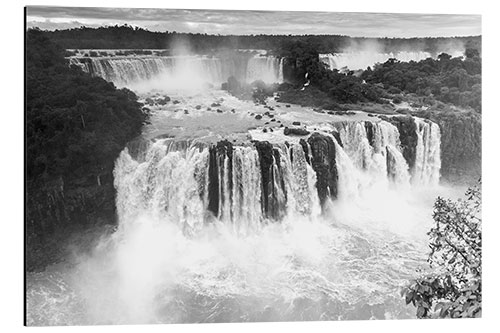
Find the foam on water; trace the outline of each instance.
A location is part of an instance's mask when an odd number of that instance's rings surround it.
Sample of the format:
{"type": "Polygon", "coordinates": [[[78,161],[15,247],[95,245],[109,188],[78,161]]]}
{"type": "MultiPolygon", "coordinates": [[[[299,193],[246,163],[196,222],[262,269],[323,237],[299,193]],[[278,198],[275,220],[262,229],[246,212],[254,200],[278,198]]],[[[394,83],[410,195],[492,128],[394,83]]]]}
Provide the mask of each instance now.
{"type": "MultiPolygon", "coordinates": [[[[116,161],[114,174],[119,225],[114,233],[104,235],[90,253],[79,253],[65,263],[48,267],[46,272],[28,274],[28,325],[41,325],[227,322],[414,318],[414,308],[406,306],[398,293],[427,261],[427,231],[431,224],[432,204],[437,195],[450,196],[450,189],[439,187],[440,151],[439,127],[431,122],[417,119],[417,155],[414,169],[410,170],[403,155],[397,128],[388,122],[359,113],[346,117],[321,114],[296,106],[278,108],[279,103],[274,104],[273,118],[283,123],[300,121],[305,129],[319,133],[333,142],[335,164],[338,176],[338,197],[321,206],[316,186],[318,178],[312,163],[312,150],[306,137],[285,136],[282,128],[264,133],[253,113],[264,115],[264,107],[239,101],[226,94],[203,87],[194,93],[168,92],[180,102],[152,108],[152,123],[145,128],[143,137],[148,141],[137,156],[126,148],[116,161]],[[269,165],[269,192],[282,214],[280,222],[270,218],[262,207],[263,173],[259,152],[252,140],[269,141],[272,147],[269,165]],[[234,134],[239,136],[229,152],[213,150],[213,144],[234,134]],[[214,99],[220,104],[220,113],[207,111],[214,99]],[[216,198],[209,198],[209,191],[216,192],[216,198]]],[[[251,78],[271,79],[282,78],[282,60],[256,56],[249,63],[251,78]]],[[[108,76],[143,77],[157,60],[128,60],[137,69],[144,65],[145,73],[123,69],[115,58],[108,76]]],[[[167,78],[149,77],[142,83],[147,91],[158,82],[165,91],[176,69],[167,78]]],[[[187,62],[177,78],[183,81],[190,69],[202,78],[205,71],[187,62]]]]}
{"type": "MultiPolygon", "coordinates": [[[[286,218],[279,223],[264,220],[260,212],[259,162],[255,149],[249,146],[236,146],[233,152],[233,184],[239,184],[231,189],[222,181],[220,190],[233,198],[232,205],[221,200],[218,217],[206,224],[206,199],[198,195],[201,187],[207,188],[206,168],[208,148],[194,143],[176,144],[170,139],[159,140],[148,146],[146,154],[136,161],[125,149],[116,163],[117,206],[120,223],[117,231],[102,240],[92,253],[78,256],[72,266],[60,266],[30,276],[28,290],[28,323],[33,325],[62,324],[105,324],[309,320],[412,318],[414,309],[405,306],[398,292],[415,274],[417,267],[426,265],[426,234],[431,222],[432,199],[445,188],[407,190],[407,178],[386,179],[387,170],[378,162],[379,156],[387,153],[386,147],[398,148],[392,125],[381,121],[377,126],[374,147],[364,144],[364,125],[355,122],[338,125],[344,147],[335,141],[337,166],[339,174],[339,199],[329,203],[326,214],[321,215],[315,185],[316,175],[305,159],[306,153],[299,144],[277,145],[281,157],[281,167],[288,194],[286,218]],[[384,174],[385,181],[375,181],[384,174]]],[[[394,167],[410,175],[405,161],[396,159],[394,167]]],[[[227,161],[223,160],[219,166],[221,174],[229,174],[227,161]]]]}
{"type": "MultiPolygon", "coordinates": [[[[347,219],[339,209],[338,214],[327,221],[321,220],[295,219],[264,226],[260,232],[245,237],[237,236],[226,224],[220,223],[205,227],[196,237],[187,237],[175,221],[171,223],[145,215],[137,216],[134,223],[127,228],[121,228],[109,239],[103,241],[90,257],[81,257],[76,267],[46,278],[31,288],[29,313],[40,314],[43,309],[46,316],[30,316],[29,324],[155,323],[290,320],[321,320],[387,318],[409,318],[413,310],[405,307],[397,292],[414,273],[416,266],[426,263],[422,258],[422,249],[392,233],[375,233],[356,219],[347,219]],[[59,293],[46,290],[46,284],[53,284],[57,289],[68,288],[59,293]]],[[[371,215],[380,209],[365,210],[363,218],[369,216],[372,223],[378,218],[371,215]]],[[[401,219],[407,226],[410,212],[406,210],[401,219]]],[[[345,207],[345,212],[352,212],[352,207],[345,207]]]]}

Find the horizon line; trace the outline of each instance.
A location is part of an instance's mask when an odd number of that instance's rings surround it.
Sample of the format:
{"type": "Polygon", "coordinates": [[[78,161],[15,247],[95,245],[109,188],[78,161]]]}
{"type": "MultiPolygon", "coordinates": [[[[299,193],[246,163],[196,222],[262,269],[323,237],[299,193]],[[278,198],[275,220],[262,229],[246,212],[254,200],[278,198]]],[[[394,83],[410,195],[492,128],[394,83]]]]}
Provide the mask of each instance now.
{"type": "MultiPolygon", "coordinates": [[[[26,30],[38,30],[44,32],[58,32],[86,29],[93,29],[91,30],[127,27],[128,28],[138,28],[150,33],[171,34],[199,35],[227,37],[241,37],[264,36],[289,37],[327,36],[330,37],[334,36],[352,38],[375,39],[402,39],[406,40],[411,39],[437,39],[442,38],[446,39],[451,38],[469,38],[482,37],[482,34],[474,35],[435,36],[423,36],[401,37],[380,36],[376,37],[347,35],[341,34],[320,33],[316,34],[268,34],[264,33],[248,34],[234,34],[212,33],[196,32],[178,31],[174,30],[156,31],[137,25],[126,24],[118,25],[104,25],[95,27],[84,25],[77,27],[62,29],[42,29],[36,26],[28,26],[28,22],[26,22],[26,30]]],[[[30,23],[35,23],[38,21],[33,21],[30,23]]]]}

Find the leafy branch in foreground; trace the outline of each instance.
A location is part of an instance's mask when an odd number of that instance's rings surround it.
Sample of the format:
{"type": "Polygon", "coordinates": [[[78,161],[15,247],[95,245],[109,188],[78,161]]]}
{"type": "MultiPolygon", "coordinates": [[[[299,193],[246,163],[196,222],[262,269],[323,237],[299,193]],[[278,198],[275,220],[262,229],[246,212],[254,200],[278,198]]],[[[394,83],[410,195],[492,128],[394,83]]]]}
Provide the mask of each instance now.
{"type": "Polygon", "coordinates": [[[481,257],[482,253],[481,216],[481,182],[476,186],[468,189],[466,193],[466,200],[451,201],[438,197],[435,203],[433,218],[435,222],[433,228],[427,233],[430,237],[430,252],[428,261],[434,272],[417,279],[401,292],[407,304],[412,303],[417,309],[417,318],[462,318],[481,317],[482,286],[481,279],[481,257]]]}

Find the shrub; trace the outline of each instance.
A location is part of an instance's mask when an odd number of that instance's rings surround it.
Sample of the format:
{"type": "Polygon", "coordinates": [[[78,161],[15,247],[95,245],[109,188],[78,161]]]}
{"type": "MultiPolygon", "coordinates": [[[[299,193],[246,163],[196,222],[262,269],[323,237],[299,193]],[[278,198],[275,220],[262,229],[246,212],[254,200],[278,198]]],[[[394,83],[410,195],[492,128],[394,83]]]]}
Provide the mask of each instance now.
{"type": "Polygon", "coordinates": [[[449,318],[481,317],[482,301],[481,263],[482,251],[481,220],[481,195],[480,184],[466,191],[466,200],[455,201],[438,198],[435,203],[433,216],[435,224],[429,232],[431,252],[428,259],[430,266],[436,270],[432,273],[421,277],[412,282],[403,292],[407,304],[412,303],[417,309],[417,318],[449,318]]]}

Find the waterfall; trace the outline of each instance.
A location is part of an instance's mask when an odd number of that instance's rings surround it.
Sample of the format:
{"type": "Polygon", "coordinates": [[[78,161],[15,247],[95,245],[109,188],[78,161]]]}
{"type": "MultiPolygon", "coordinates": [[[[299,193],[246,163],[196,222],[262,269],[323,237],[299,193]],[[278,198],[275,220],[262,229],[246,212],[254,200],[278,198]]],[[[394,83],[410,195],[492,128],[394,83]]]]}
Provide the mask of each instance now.
{"type": "Polygon", "coordinates": [[[439,182],[441,164],[440,149],[441,138],[439,126],[431,121],[418,118],[414,118],[417,126],[417,143],[415,160],[415,164],[413,172],[413,180],[414,184],[426,186],[430,185],[435,187],[439,182]]]}
{"type": "Polygon", "coordinates": [[[79,65],[84,69],[92,74],[103,78],[114,83],[119,86],[126,86],[130,84],[149,80],[161,76],[169,77],[175,80],[181,80],[183,76],[189,74],[206,82],[214,84],[219,84],[227,79],[227,77],[234,74],[235,70],[230,63],[222,63],[220,59],[214,57],[200,56],[166,56],[162,57],[112,57],[90,58],[71,58],[69,63],[79,65]]]}
{"type": "MultiPolygon", "coordinates": [[[[392,58],[405,62],[414,61],[421,61],[433,56],[431,53],[422,51],[404,51],[398,52],[380,53],[368,51],[361,51],[359,52],[350,52],[330,54],[320,54],[319,57],[322,62],[329,66],[330,69],[339,69],[347,68],[351,70],[364,70],[368,67],[372,67],[378,63],[383,63],[392,58]]],[[[459,51],[449,52],[454,57],[458,57],[463,55],[463,52],[459,51]]],[[[439,51],[436,56],[440,53],[439,51]]]]}
{"type": "Polygon", "coordinates": [[[427,120],[407,117],[399,122],[395,118],[358,120],[347,116],[345,121],[306,127],[312,134],[300,136],[282,136],[277,129],[272,136],[260,136],[259,140],[189,139],[172,138],[147,140],[142,138],[130,142],[117,158],[114,170],[115,199],[119,224],[117,230],[103,235],[92,251],[86,251],[62,273],[52,269],[28,276],[28,301],[31,323],[85,324],[104,323],[132,324],[229,321],[261,321],[270,319],[267,315],[269,304],[276,308],[274,320],[305,318],[321,320],[372,318],[377,312],[380,319],[400,316],[405,307],[398,290],[425,260],[432,205],[421,200],[421,189],[405,191],[423,185],[424,190],[431,189],[433,199],[438,189],[424,184],[439,181],[439,126],[427,120]]]}
{"type": "Polygon", "coordinates": [[[149,146],[142,162],[133,159],[127,148],[121,153],[115,164],[114,176],[117,193],[117,211],[120,221],[126,223],[135,221],[135,217],[140,214],[146,212],[157,218],[177,221],[180,227],[188,233],[195,231],[200,227],[204,217],[205,209],[203,195],[206,190],[208,152],[206,148],[201,149],[193,144],[184,149],[185,145],[177,145],[169,140],[160,140],[149,146]]]}
{"type": "Polygon", "coordinates": [[[239,80],[250,83],[256,80],[262,80],[267,83],[283,82],[283,60],[275,57],[258,55],[251,57],[242,53],[237,55],[220,57],[199,55],[189,56],[141,56],[89,57],[69,57],[69,63],[80,67],[85,71],[93,75],[101,77],[120,86],[135,87],[139,84],[156,83],[154,87],[175,88],[184,84],[189,87],[197,84],[201,86],[208,84],[218,86],[227,81],[228,77],[233,76],[239,80]]]}
{"type": "Polygon", "coordinates": [[[251,147],[235,147],[233,154],[233,169],[232,173],[233,177],[232,184],[233,184],[232,193],[232,205],[231,210],[233,214],[233,221],[239,221],[239,224],[233,224],[236,232],[240,234],[247,230],[254,230],[260,228],[258,222],[262,220],[261,201],[261,185],[260,164],[257,151],[251,147]],[[247,195],[251,193],[254,195],[247,195]]]}
{"type": "Polygon", "coordinates": [[[120,221],[133,221],[135,215],[146,212],[156,218],[176,221],[185,233],[194,233],[207,223],[223,223],[237,234],[244,235],[252,233],[268,222],[281,221],[288,217],[305,217],[314,218],[320,214],[327,199],[354,200],[371,191],[406,190],[411,186],[436,185],[439,180],[440,158],[440,137],[438,125],[427,120],[415,118],[417,141],[414,169],[410,170],[406,159],[403,155],[398,127],[387,121],[345,121],[332,124],[331,131],[315,132],[298,142],[270,143],[266,141],[255,141],[237,145],[225,140],[210,145],[171,139],[162,139],[148,145],[125,149],[117,160],[115,170],[115,185],[117,189],[117,204],[120,221]],[[143,149],[140,155],[133,150],[143,149]]]}
{"type": "Polygon", "coordinates": [[[226,141],[221,141],[214,145],[210,146],[193,143],[176,144],[170,139],[163,139],[145,147],[147,151],[141,159],[135,159],[127,147],[120,155],[115,165],[115,185],[117,189],[117,208],[120,221],[133,221],[138,214],[147,212],[156,218],[176,221],[185,232],[192,233],[205,223],[212,223],[215,219],[229,226],[238,234],[247,234],[259,229],[264,221],[281,219],[287,215],[299,215],[316,216],[321,212],[315,186],[316,180],[314,171],[307,161],[302,146],[298,144],[274,146],[268,143],[252,146],[234,146],[226,141]]]}
{"type": "Polygon", "coordinates": [[[282,60],[275,57],[269,56],[255,56],[250,58],[247,65],[247,69],[246,78],[247,82],[252,82],[256,80],[261,80],[267,83],[283,82],[283,64],[282,60]]]}
{"type": "Polygon", "coordinates": [[[300,144],[295,143],[287,145],[281,145],[279,149],[284,175],[286,190],[288,194],[287,211],[287,215],[292,216],[302,215],[313,216],[318,216],[321,210],[318,195],[316,188],[316,174],[307,160],[306,153],[300,144]]]}
{"type": "Polygon", "coordinates": [[[279,67],[278,78],[278,82],[284,82],[284,71],[283,73],[284,67],[284,59],[286,58],[281,58],[279,61],[279,67]]]}
{"type": "MultiPolygon", "coordinates": [[[[358,174],[356,177],[358,183],[357,186],[361,191],[376,184],[387,187],[391,181],[395,187],[404,188],[409,187],[410,177],[410,173],[408,165],[402,154],[400,144],[399,133],[397,127],[385,121],[375,122],[365,122],[345,122],[337,125],[343,147],[339,147],[339,150],[343,150],[353,165],[347,169],[356,168],[358,174]]],[[[340,158],[345,160],[345,156],[339,156],[340,158]]]]}

